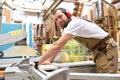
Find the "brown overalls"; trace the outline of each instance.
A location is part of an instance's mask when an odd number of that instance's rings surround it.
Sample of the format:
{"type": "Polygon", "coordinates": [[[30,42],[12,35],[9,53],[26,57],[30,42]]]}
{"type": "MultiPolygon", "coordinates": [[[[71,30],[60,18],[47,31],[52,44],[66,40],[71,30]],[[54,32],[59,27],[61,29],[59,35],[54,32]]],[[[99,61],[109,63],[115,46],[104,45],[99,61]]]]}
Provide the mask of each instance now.
{"type": "Polygon", "coordinates": [[[83,45],[87,47],[87,48],[93,52],[93,59],[96,64],[98,74],[99,73],[117,73],[118,61],[118,49],[115,41],[109,36],[107,36],[107,37],[101,40],[99,39],[86,38],[80,37],[74,37],[74,39],[81,43],[83,43],[83,45]]]}

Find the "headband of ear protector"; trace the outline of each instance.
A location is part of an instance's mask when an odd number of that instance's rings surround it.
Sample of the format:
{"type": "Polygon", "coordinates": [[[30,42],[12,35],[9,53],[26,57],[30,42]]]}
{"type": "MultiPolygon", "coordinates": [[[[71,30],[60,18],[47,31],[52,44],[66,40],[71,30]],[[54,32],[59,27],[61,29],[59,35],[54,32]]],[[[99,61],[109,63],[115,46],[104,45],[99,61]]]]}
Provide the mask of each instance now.
{"type": "Polygon", "coordinates": [[[61,10],[68,18],[69,20],[72,16],[72,15],[69,10],[68,12],[67,10],[63,8],[59,8],[59,10],[61,10]]]}

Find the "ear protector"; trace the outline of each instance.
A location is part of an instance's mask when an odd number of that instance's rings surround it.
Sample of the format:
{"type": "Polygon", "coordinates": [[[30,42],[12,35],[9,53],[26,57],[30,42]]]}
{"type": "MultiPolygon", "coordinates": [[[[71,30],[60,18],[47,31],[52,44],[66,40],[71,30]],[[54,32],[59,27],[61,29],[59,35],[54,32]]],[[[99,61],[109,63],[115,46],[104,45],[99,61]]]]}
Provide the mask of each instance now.
{"type": "Polygon", "coordinates": [[[65,13],[68,18],[70,19],[72,16],[72,15],[69,11],[65,11],[67,12],[65,13]]]}
{"type": "Polygon", "coordinates": [[[69,10],[68,12],[67,10],[63,8],[59,8],[68,18],[69,20],[72,16],[72,15],[69,10]]]}

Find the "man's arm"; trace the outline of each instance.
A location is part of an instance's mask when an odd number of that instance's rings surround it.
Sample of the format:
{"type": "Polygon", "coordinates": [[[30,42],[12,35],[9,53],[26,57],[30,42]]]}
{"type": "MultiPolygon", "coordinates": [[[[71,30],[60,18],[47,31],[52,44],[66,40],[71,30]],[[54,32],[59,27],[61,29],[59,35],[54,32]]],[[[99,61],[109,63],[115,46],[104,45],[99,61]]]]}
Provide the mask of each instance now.
{"type": "Polygon", "coordinates": [[[52,64],[52,62],[56,56],[57,55],[50,57],[48,60],[43,62],[42,65],[45,65],[52,64]]]}
{"type": "Polygon", "coordinates": [[[45,53],[40,59],[39,62],[39,64],[41,64],[46,60],[50,58],[51,58],[51,62],[54,58],[54,56],[56,56],[59,52],[69,40],[73,38],[73,35],[69,34],[64,34],[54,43],[53,44],[45,53]],[[53,57],[53,58],[52,59],[52,57],[53,57]]]}

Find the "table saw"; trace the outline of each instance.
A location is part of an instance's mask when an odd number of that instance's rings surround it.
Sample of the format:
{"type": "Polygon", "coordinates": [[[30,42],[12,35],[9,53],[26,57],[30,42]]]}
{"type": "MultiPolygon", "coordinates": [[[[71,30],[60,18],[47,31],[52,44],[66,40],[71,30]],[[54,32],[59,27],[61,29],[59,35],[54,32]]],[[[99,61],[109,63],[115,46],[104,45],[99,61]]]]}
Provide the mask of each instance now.
{"type": "Polygon", "coordinates": [[[1,69],[5,69],[5,76],[1,76],[1,80],[3,77],[3,80],[5,79],[6,80],[14,80],[12,79],[17,80],[119,80],[120,78],[120,74],[109,74],[105,73],[105,74],[96,73],[96,68],[95,64],[91,61],[76,62],[70,63],[52,63],[52,65],[48,67],[56,67],[51,70],[44,70],[46,69],[39,67],[41,66],[36,66],[38,61],[40,57],[36,57],[38,58],[28,58],[16,60],[17,59],[7,59],[10,61],[4,62],[2,62],[8,60],[6,59],[0,60],[1,65],[0,66],[1,69]],[[11,62],[12,61],[14,62],[11,62]]]}

